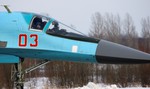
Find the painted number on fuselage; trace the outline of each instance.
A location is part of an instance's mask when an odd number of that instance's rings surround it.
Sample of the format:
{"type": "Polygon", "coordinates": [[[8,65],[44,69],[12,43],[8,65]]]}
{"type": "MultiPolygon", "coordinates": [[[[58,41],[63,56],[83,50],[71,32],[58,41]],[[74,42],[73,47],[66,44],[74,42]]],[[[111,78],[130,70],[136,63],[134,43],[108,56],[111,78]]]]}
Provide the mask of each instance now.
{"type": "MultiPolygon", "coordinates": [[[[28,41],[27,36],[26,34],[20,34],[19,37],[19,46],[22,47],[26,47],[27,45],[27,39],[28,41]]],[[[30,38],[34,40],[34,42],[32,43],[30,43],[30,47],[37,47],[38,45],[38,35],[36,34],[32,34],[31,33],[30,38]]]]}
{"type": "Polygon", "coordinates": [[[30,38],[34,38],[34,43],[31,43],[30,46],[33,47],[37,47],[38,45],[38,38],[37,34],[32,34],[31,33],[30,38]]]}
{"type": "Polygon", "coordinates": [[[20,47],[24,47],[27,46],[27,35],[25,34],[20,34],[19,37],[19,45],[20,47]],[[21,40],[24,39],[24,41],[21,40]]]}

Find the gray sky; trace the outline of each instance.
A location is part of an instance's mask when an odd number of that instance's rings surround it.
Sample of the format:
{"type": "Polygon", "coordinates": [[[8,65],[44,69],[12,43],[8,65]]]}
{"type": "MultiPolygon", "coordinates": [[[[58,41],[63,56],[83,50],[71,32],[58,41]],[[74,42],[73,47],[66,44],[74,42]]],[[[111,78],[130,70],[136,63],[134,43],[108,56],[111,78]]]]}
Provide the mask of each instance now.
{"type": "MultiPolygon", "coordinates": [[[[106,12],[114,14],[119,14],[121,17],[123,19],[126,13],[129,13],[132,17],[135,23],[136,27],[136,29],[140,32],[141,27],[140,26],[140,22],[141,18],[145,17],[150,16],[150,0],[0,0],[0,4],[7,4],[12,11],[22,11],[38,13],[47,13],[52,17],[68,25],[73,25],[80,31],[86,34],[90,31],[89,30],[91,23],[91,16],[96,12],[100,12],[103,16],[106,12]]],[[[0,7],[0,11],[4,11],[6,10],[2,7],[0,7]]]]}

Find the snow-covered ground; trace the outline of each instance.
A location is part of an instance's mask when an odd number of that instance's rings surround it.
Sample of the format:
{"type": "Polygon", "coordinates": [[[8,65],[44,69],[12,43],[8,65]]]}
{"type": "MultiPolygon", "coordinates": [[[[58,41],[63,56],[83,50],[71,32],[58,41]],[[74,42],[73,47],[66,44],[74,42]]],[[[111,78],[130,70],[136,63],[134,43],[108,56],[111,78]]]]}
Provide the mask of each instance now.
{"type": "Polygon", "coordinates": [[[50,87],[50,81],[47,79],[49,78],[43,77],[39,78],[34,78],[26,79],[27,82],[25,82],[24,87],[24,89],[52,89],[48,87],[50,87]]]}
{"type": "Polygon", "coordinates": [[[92,82],[89,82],[86,86],[75,88],[71,88],[74,89],[150,89],[150,88],[147,88],[137,87],[123,88],[119,88],[114,84],[110,85],[106,85],[101,83],[102,84],[96,84],[92,82]]]}
{"type": "MultiPolygon", "coordinates": [[[[29,78],[26,83],[25,81],[25,84],[24,89],[63,89],[58,87],[55,85],[51,85],[49,80],[47,79],[49,78],[43,77],[39,78],[33,78],[29,80],[29,78]]],[[[88,84],[82,87],[70,88],[73,89],[150,89],[150,88],[135,87],[131,87],[133,88],[129,87],[131,88],[119,88],[114,84],[110,85],[106,85],[101,83],[100,84],[96,84],[92,82],[89,82],[88,84]]]]}
{"type": "Polygon", "coordinates": [[[96,84],[92,82],[89,82],[88,84],[82,87],[74,88],[71,89],[118,89],[116,85],[110,85],[100,84],[96,84]]]}

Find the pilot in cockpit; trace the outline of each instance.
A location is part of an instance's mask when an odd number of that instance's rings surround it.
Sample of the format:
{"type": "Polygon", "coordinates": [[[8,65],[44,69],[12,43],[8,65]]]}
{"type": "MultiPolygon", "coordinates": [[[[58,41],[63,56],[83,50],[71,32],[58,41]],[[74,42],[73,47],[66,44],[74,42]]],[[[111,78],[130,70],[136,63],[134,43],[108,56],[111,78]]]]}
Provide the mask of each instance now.
{"type": "Polygon", "coordinates": [[[52,24],[54,27],[50,30],[54,30],[55,32],[59,31],[59,26],[58,22],[54,21],[53,20],[52,24]]]}
{"type": "Polygon", "coordinates": [[[36,29],[42,29],[41,24],[42,26],[42,20],[43,19],[36,17],[33,21],[31,28],[36,29]]]}
{"type": "Polygon", "coordinates": [[[59,26],[58,22],[54,21],[52,22],[53,28],[51,29],[49,29],[47,33],[57,34],[59,31],[59,26]]]}
{"type": "Polygon", "coordinates": [[[65,35],[67,33],[65,29],[60,29],[59,27],[59,23],[57,21],[53,21],[52,24],[53,28],[48,29],[46,33],[49,34],[61,35],[65,35]]]}
{"type": "Polygon", "coordinates": [[[47,22],[46,21],[42,21],[42,18],[38,17],[35,17],[31,26],[32,29],[43,30],[43,29],[47,22]]]}

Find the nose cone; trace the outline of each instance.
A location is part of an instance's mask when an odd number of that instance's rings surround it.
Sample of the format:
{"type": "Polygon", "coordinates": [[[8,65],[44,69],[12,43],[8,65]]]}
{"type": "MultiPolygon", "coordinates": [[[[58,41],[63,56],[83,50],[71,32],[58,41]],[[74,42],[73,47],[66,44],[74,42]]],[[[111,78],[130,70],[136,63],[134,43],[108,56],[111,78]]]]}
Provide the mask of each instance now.
{"type": "Polygon", "coordinates": [[[103,40],[100,40],[100,42],[98,44],[96,52],[96,60],[100,63],[116,64],[135,64],[146,63],[150,63],[150,54],[139,51],[135,49],[134,49],[121,45],[111,42],[103,40]]]}

